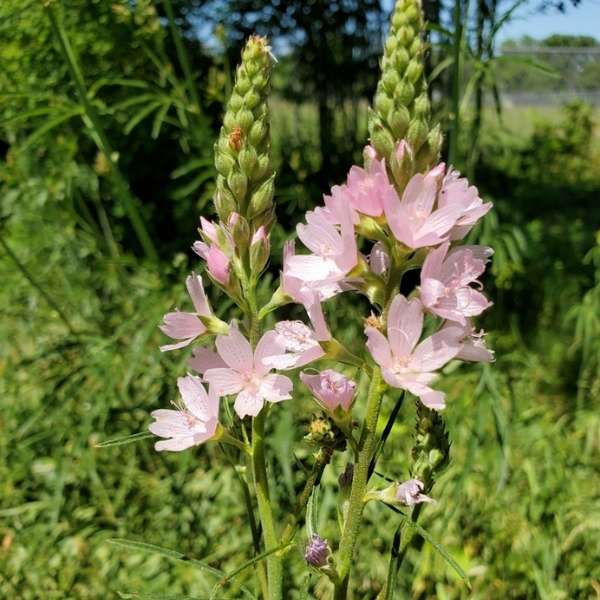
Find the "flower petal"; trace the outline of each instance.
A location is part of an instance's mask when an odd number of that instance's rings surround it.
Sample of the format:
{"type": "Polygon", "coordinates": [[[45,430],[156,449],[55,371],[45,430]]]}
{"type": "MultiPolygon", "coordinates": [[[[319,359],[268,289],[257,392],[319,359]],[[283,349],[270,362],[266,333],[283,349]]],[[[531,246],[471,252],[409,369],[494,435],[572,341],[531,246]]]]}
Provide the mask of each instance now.
{"type": "Polygon", "coordinates": [[[215,368],[207,370],[204,374],[204,380],[209,383],[211,390],[214,389],[214,393],[220,396],[228,395],[236,393],[242,389],[244,382],[242,375],[237,370],[226,368],[215,368]]]}
{"type": "Polygon", "coordinates": [[[366,344],[374,360],[382,367],[387,368],[391,368],[392,364],[392,357],[390,347],[390,345],[384,335],[378,330],[372,327],[368,327],[364,330],[367,337],[367,342],[366,344]]]}
{"type": "Polygon", "coordinates": [[[218,352],[221,357],[229,367],[241,373],[250,373],[253,369],[253,352],[249,342],[239,331],[236,327],[231,327],[228,335],[219,335],[216,339],[216,345],[218,352]]]}
{"type": "Polygon", "coordinates": [[[293,390],[293,383],[287,376],[276,374],[271,374],[263,378],[260,385],[259,394],[268,401],[274,403],[282,401],[291,398],[290,392],[293,390]]]}
{"type": "Polygon", "coordinates": [[[234,408],[239,417],[243,418],[246,416],[257,416],[264,404],[263,398],[257,393],[251,393],[243,389],[237,396],[234,404],[234,408]]]}

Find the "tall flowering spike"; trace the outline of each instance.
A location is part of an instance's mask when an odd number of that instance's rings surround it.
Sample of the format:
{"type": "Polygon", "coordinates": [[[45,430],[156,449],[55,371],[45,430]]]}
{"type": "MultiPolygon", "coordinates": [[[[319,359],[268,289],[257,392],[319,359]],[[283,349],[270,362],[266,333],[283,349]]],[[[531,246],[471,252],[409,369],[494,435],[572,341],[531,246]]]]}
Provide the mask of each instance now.
{"type": "Polygon", "coordinates": [[[429,492],[434,482],[434,477],[448,465],[450,453],[450,443],[447,431],[442,416],[437,412],[418,403],[417,408],[417,418],[414,445],[412,449],[413,463],[411,473],[413,477],[423,483],[421,491],[425,493],[429,492]]]}
{"type": "Polygon", "coordinates": [[[382,70],[374,101],[374,109],[370,115],[369,126],[372,144],[380,157],[385,158],[397,184],[402,187],[406,177],[433,165],[438,157],[442,140],[439,127],[432,128],[430,124],[430,106],[424,74],[424,56],[426,45],[422,38],[424,22],[420,0],[397,0],[391,19],[390,28],[385,44],[381,66],[382,70]],[[410,155],[396,156],[395,145],[405,138],[411,150],[410,155]]]}
{"type": "Polygon", "coordinates": [[[261,224],[268,227],[273,219],[272,203],[274,176],[271,161],[269,126],[269,113],[267,101],[273,59],[266,38],[253,35],[247,42],[242,52],[242,61],[237,70],[233,91],[228,103],[218,141],[215,146],[215,165],[218,172],[216,185],[215,204],[218,215],[223,222],[227,222],[231,213],[236,212],[254,223],[256,230],[261,224]]]}

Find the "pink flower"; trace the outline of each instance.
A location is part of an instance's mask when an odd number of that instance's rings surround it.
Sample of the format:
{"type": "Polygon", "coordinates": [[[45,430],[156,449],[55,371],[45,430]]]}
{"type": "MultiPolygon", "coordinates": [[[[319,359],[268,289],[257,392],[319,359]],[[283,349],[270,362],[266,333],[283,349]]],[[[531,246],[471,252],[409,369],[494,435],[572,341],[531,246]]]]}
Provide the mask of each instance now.
{"type": "Polygon", "coordinates": [[[460,177],[460,172],[453,170],[449,170],[443,181],[441,192],[438,198],[438,204],[439,208],[443,208],[447,206],[453,206],[461,210],[455,225],[450,231],[450,240],[458,240],[464,238],[480,218],[486,214],[493,206],[491,202],[484,203],[480,197],[477,188],[473,186],[469,186],[468,179],[460,177]]]}
{"type": "Polygon", "coordinates": [[[455,225],[463,207],[453,204],[435,207],[440,181],[446,166],[442,163],[434,168],[426,174],[415,174],[408,183],[400,200],[393,189],[386,194],[384,200],[384,209],[390,228],[396,239],[413,249],[437,245],[447,240],[450,231],[455,225]]]}
{"type": "Polygon", "coordinates": [[[391,263],[392,262],[383,242],[376,242],[373,246],[369,255],[369,264],[372,272],[381,276],[389,269],[391,263]]]}
{"type": "Polygon", "coordinates": [[[367,161],[368,167],[364,169],[356,165],[351,167],[347,179],[347,184],[344,188],[345,193],[352,206],[356,211],[371,216],[379,216],[383,214],[383,204],[385,195],[394,190],[390,183],[386,172],[384,160],[379,160],[367,151],[369,155],[367,161]]]}
{"type": "Polygon", "coordinates": [[[247,415],[256,416],[262,408],[265,400],[274,403],[289,399],[293,385],[289,377],[270,373],[271,368],[265,365],[265,359],[270,356],[282,354],[284,349],[279,342],[276,331],[270,331],[264,334],[253,353],[251,345],[236,327],[232,326],[228,335],[219,335],[216,339],[216,347],[219,355],[227,367],[210,368],[204,372],[204,380],[209,383],[210,389],[220,396],[233,394],[237,394],[234,407],[241,419],[247,415]]]}
{"type": "Polygon", "coordinates": [[[305,281],[331,283],[340,282],[357,263],[358,255],[351,208],[347,203],[343,209],[339,210],[337,215],[341,220],[339,228],[331,222],[323,210],[307,211],[306,216],[307,224],[298,224],[297,229],[298,236],[304,244],[313,253],[308,255],[293,255],[288,258],[289,271],[296,277],[305,281]]]}
{"type": "Polygon", "coordinates": [[[328,410],[333,411],[340,405],[346,413],[350,408],[356,388],[356,383],[337,371],[328,369],[313,375],[303,372],[300,374],[300,378],[319,402],[328,410]]]}
{"type": "Polygon", "coordinates": [[[423,482],[417,479],[411,479],[398,485],[396,493],[396,499],[403,504],[409,506],[413,506],[416,504],[426,502],[433,502],[434,500],[428,496],[421,493],[424,487],[423,482]]]}
{"type": "Polygon", "coordinates": [[[219,248],[215,245],[209,245],[201,241],[195,241],[192,247],[195,252],[207,262],[207,270],[214,280],[223,285],[227,286],[229,282],[229,267],[230,261],[226,254],[219,248]]]}
{"type": "Polygon", "coordinates": [[[485,339],[486,334],[484,330],[477,331],[468,318],[465,325],[460,325],[449,321],[443,328],[455,328],[460,334],[460,340],[462,344],[462,348],[455,358],[472,362],[493,362],[495,359],[493,350],[491,350],[486,346],[485,339]]]}
{"type": "Polygon", "coordinates": [[[329,281],[306,281],[293,272],[290,263],[294,256],[294,241],[289,241],[284,244],[283,257],[283,271],[281,275],[282,289],[293,301],[304,306],[313,325],[318,341],[326,341],[331,337],[325,320],[321,304],[324,300],[328,299],[341,292],[342,288],[338,283],[329,281]]]}
{"type": "Polygon", "coordinates": [[[150,432],[167,440],[156,442],[155,447],[157,451],[167,450],[174,451],[181,451],[193,446],[201,444],[214,436],[218,425],[218,418],[219,400],[212,390],[207,393],[198,377],[190,375],[179,378],[177,383],[183,403],[180,403],[178,410],[155,410],[150,414],[155,420],[149,427],[150,432]]]}
{"type": "MultiPolygon", "coordinates": [[[[206,241],[196,241],[192,246],[193,251],[206,261],[208,271],[215,281],[225,286],[229,284],[229,271],[230,259],[224,251],[222,241],[219,237],[220,232],[222,238],[226,237],[231,238],[229,234],[218,228],[214,224],[203,217],[200,218],[202,236],[206,241]]],[[[229,240],[230,245],[233,245],[233,240],[229,240]]]]}
{"type": "Polygon", "coordinates": [[[428,254],[424,262],[421,273],[420,295],[425,308],[432,313],[441,317],[465,325],[467,317],[475,316],[480,314],[491,305],[482,293],[472,288],[469,284],[478,283],[477,278],[484,272],[486,262],[492,254],[491,248],[480,246],[462,246],[449,251],[450,243],[446,242],[428,254]]]}
{"type": "Polygon", "coordinates": [[[164,345],[159,348],[164,352],[185,347],[206,331],[206,327],[199,318],[199,314],[206,317],[211,316],[211,311],[204,291],[201,277],[193,273],[186,278],[186,286],[193,303],[196,312],[181,312],[179,311],[168,313],[163,317],[163,323],[159,326],[162,332],[173,339],[183,340],[174,344],[164,345]]]}
{"type": "Polygon", "coordinates": [[[289,369],[303,366],[322,357],[325,353],[318,342],[316,334],[313,330],[300,321],[282,321],[275,324],[275,330],[277,334],[277,340],[280,346],[284,349],[284,353],[267,357],[263,362],[267,366],[277,369],[289,369]]]}
{"type": "Polygon", "coordinates": [[[390,386],[406,390],[419,397],[422,403],[429,408],[439,410],[445,407],[445,394],[429,387],[436,377],[435,370],[439,369],[458,354],[461,349],[459,339],[460,333],[455,329],[443,329],[427,338],[417,345],[422,333],[423,323],[423,307],[418,299],[408,300],[399,293],[394,299],[390,308],[387,323],[387,338],[378,330],[373,327],[367,327],[365,331],[368,339],[367,346],[372,356],[382,369],[383,378],[390,386]]]}
{"type": "Polygon", "coordinates": [[[227,366],[221,357],[214,351],[204,347],[197,347],[192,350],[192,356],[187,363],[190,368],[202,375],[209,369],[219,368],[227,366]]]}

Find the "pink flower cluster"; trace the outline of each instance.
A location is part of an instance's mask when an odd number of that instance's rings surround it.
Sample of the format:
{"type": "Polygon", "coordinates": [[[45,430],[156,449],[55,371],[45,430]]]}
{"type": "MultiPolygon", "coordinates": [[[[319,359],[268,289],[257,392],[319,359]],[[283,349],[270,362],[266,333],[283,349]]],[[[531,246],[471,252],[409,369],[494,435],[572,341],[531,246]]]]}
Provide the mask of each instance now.
{"type": "MultiPolygon", "coordinates": [[[[408,391],[430,408],[443,409],[445,394],[431,387],[439,369],[451,360],[493,361],[493,354],[485,345],[483,332],[477,332],[470,320],[491,305],[480,289],[479,280],[493,251],[483,246],[456,245],[491,207],[461,175],[440,163],[428,172],[413,175],[400,195],[389,178],[385,162],[368,146],[365,150],[365,168],[352,166],[344,185],[334,186],[322,205],[306,213],[305,222],[297,226],[298,238],[310,252],[298,254],[293,241],[285,243],[279,295],[304,306],[311,325],[298,321],[280,321],[252,347],[234,320],[227,325],[214,317],[205,295],[201,277],[192,273],[186,282],[195,312],[168,312],[160,329],[176,342],[162,347],[163,352],[181,348],[200,338],[214,338],[215,349],[196,346],[187,365],[197,373],[178,380],[183,403],[177,411],[155,411],[151,431],[168,440],[156,443],[157,449],[180,450],[217,436],[219,398],[235,395],[234,410],[240,418],[257,415],[266,403],[277,403],[292,397],[293,383],[288,376],[274,372],[300,368],[329,356],[326,349],[335,341],[326,322],[323,304],[342,291],[366,292],[367,281],[382,293],[370,297],[381,315],[366,320],[366,346],[388,385],[408,391]],[[422,261],[420,285],[408,299],[398,292],[403,265],[408,258],[422,261]],[[436,331],[424,338],[423,331],[433,327],[436,331]],[[366,257],[358,249],[371,246],[366,257]],[[223,326],[219,330],[211,327],[216,320],[223,326]],[[367,240],[359,245],[359,235],[367,240]]],[[[244,263],[239,254],[260,243],[268,251],[269,237],[263,225],[247,234],[245,250],[240,247],[240,216],[233,212],[226,224],[215,224],[201,217],[200,240],[192,248],[205,262],[209,277],[234,299],[240,275],[233,266],[244,263]]],[[[300,373],[300,378],[324,410],[351,411],[357,384],[340,372],[328,369],[300,373]]],[[[402,141],[395,150],[399,163],[411,149],[402,141]]]]}

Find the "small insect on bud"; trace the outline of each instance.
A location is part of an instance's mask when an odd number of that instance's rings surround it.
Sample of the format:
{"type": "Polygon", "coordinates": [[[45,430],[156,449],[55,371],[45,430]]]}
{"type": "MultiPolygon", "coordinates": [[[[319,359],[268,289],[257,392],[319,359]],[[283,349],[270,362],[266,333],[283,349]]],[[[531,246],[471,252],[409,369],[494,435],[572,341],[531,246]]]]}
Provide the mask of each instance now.
{"type": "Polygon", "coordinates": [[[312,566],[317,568],[326,566],[327,564],[330,552],[329,546],[326,540],[322,539],[319,535],[313,533],[313,535],[307,544],[305,550],[304,557],[307,563],[312,566]]]}
{"type": "Polygon", "coordinates": [[[229,142],[229,146],[234,150],[239,152],[242,146],[243,134],[242,130],[239,126],[235,126],[231,132],[228,137],[229,142]]]}

